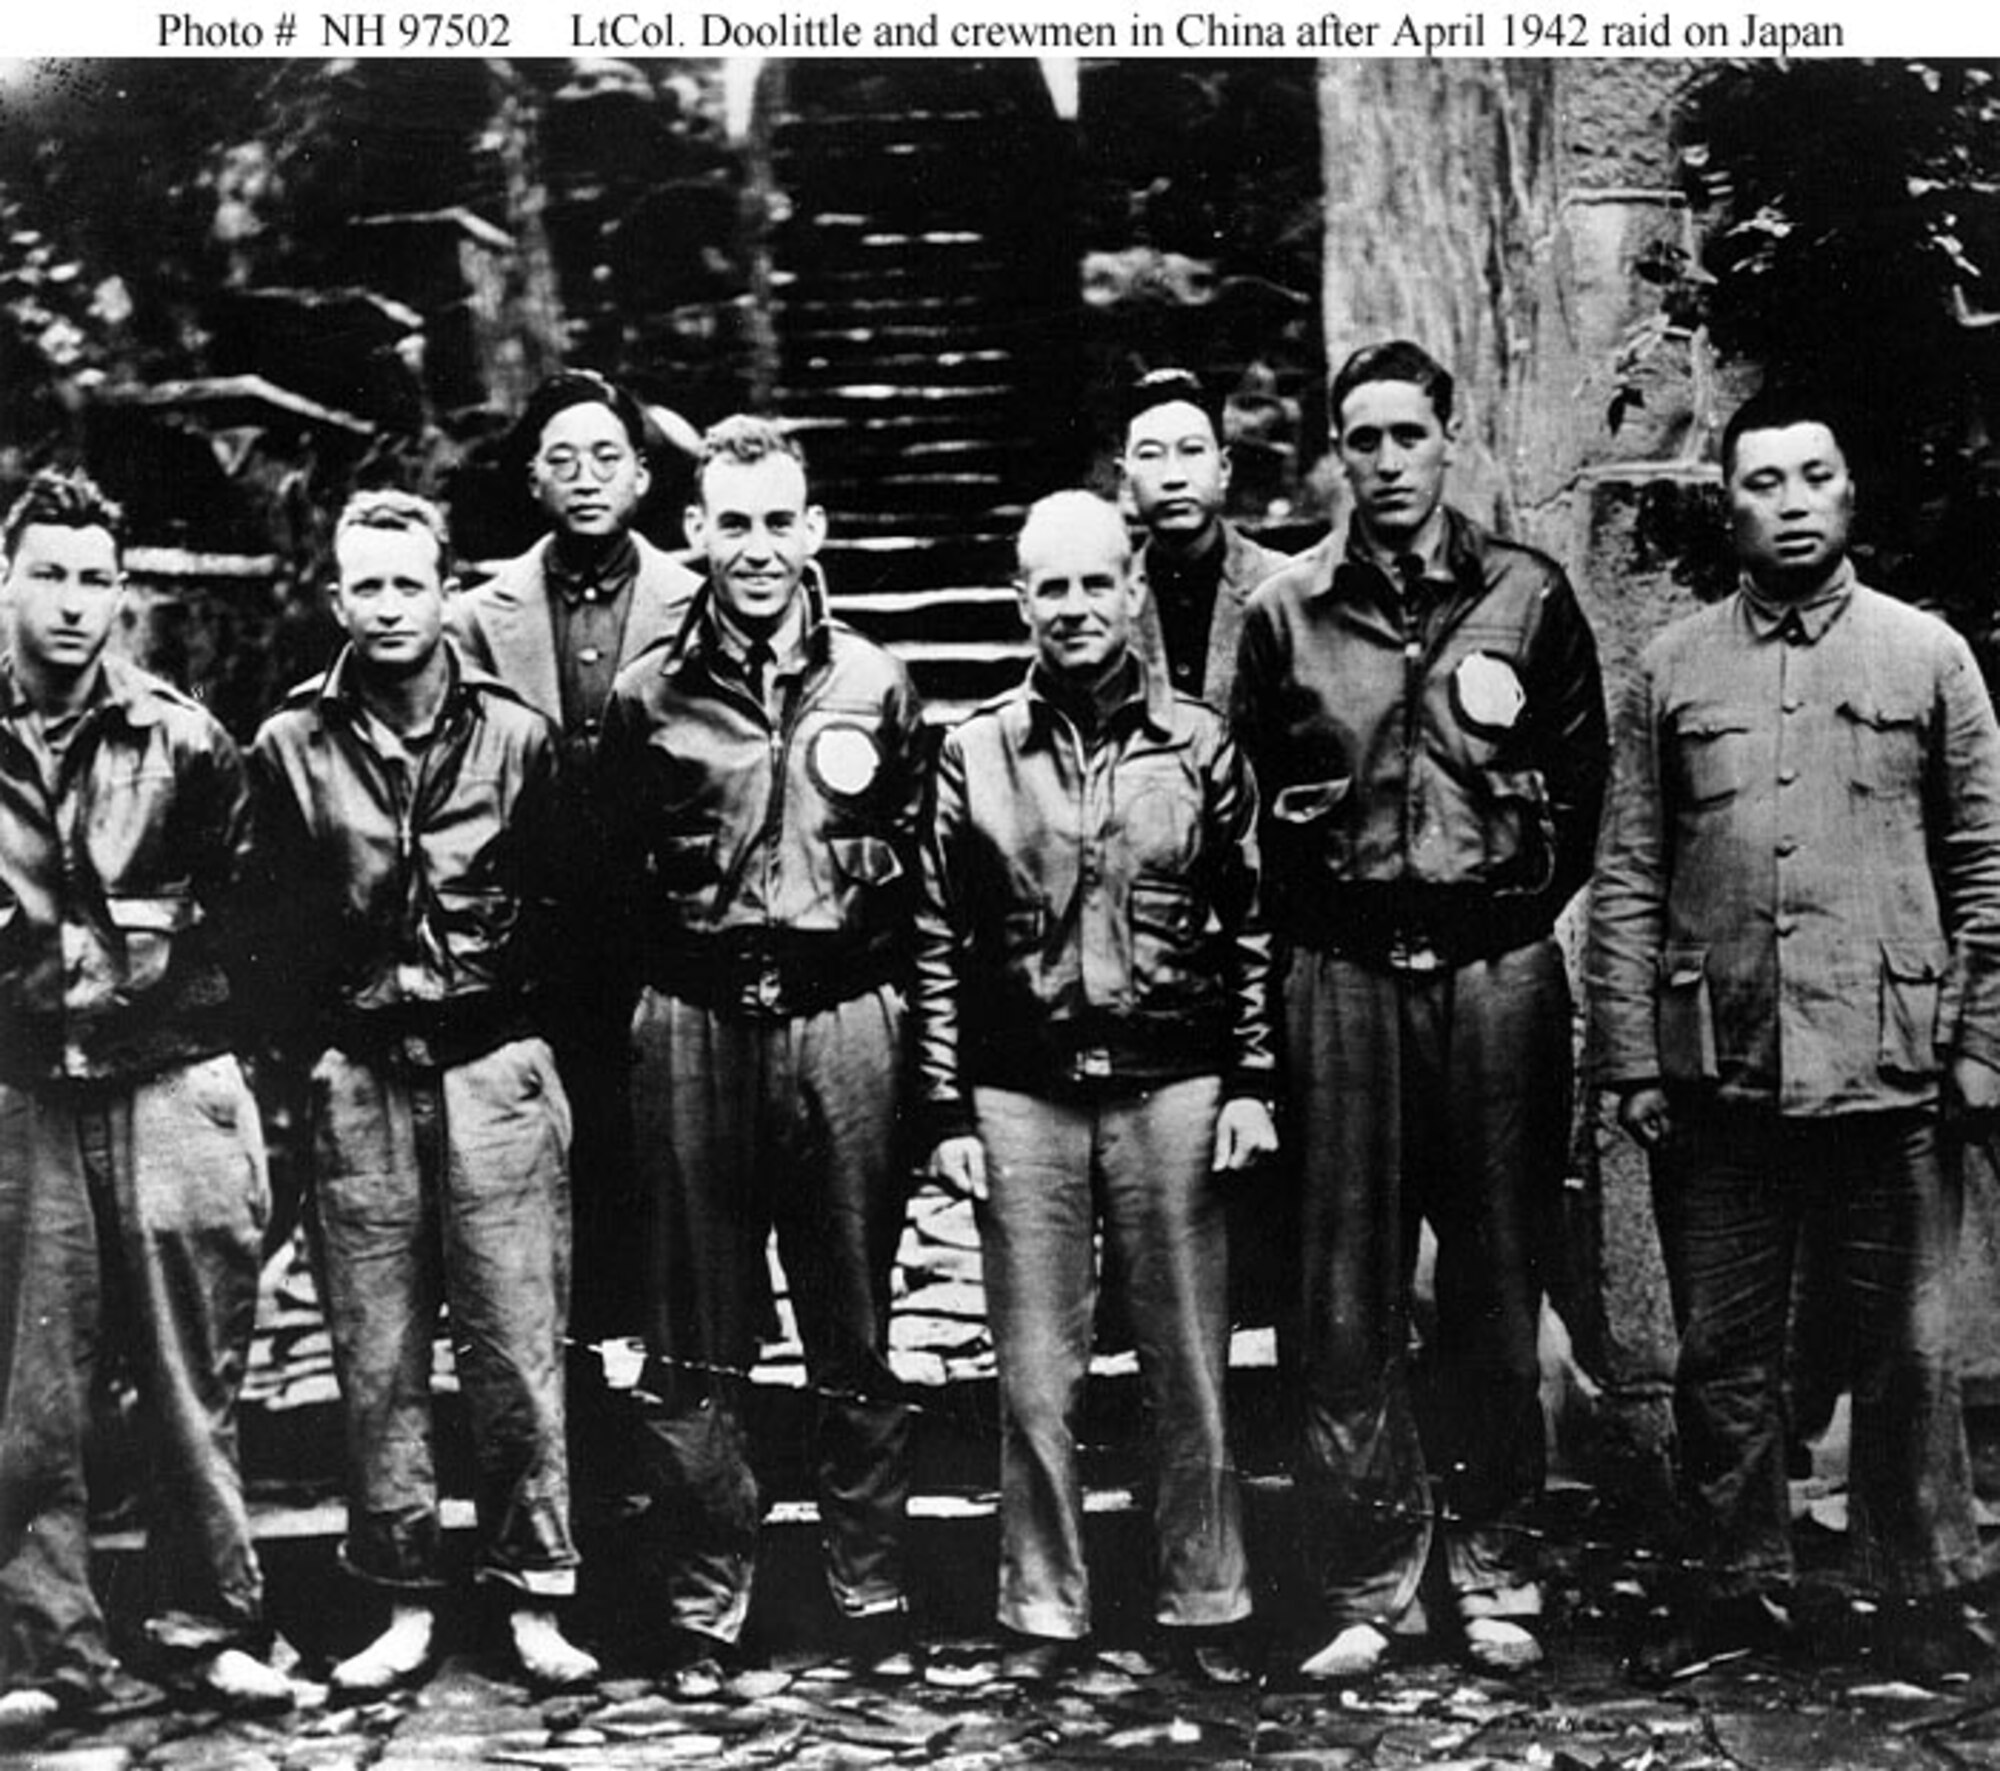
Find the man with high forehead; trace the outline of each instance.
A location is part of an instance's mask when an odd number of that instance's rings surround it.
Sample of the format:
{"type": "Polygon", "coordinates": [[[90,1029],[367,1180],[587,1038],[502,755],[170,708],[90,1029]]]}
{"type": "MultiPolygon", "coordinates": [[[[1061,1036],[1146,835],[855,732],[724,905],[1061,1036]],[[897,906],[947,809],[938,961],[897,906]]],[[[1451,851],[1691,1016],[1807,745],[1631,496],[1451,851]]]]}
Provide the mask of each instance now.
{"type": "Polygon", "coordinates": [[[310,1073],[314,1245],[345,1417],[349,1510],[342,1564],[389,1609],[385,1629],[331,1671],[332,1686],[351,1696],[378,1695],[434,1666],[444,1553],[430,1383],[438,1308],[446,1308],[477,1468],[478,1580],[503,1598],[519,1666],[538,1687],[576,1686],[596,1675],[596,1660],[563,1636],[555,1609],[575,1592],[577,1555],[571,1541],[561,1341],[569,1285],[568,1102],[539,1022],[541,993],[553,969],[549,885],[558,761],[554,728],[508,687],[463,662],[443,633],[449,575],[443,517],[428,501],[391,490],[354,496],[336,523],[334,610],[348,642],[327,674],[296,687],[259,732],[253,754],[268,982],[259,1006],[310,1073]]]}
{"type": "Polygon", "coordinates": [[[882,1674],[908,1670],[903,1541],[909,1470],[909,1413],[887,1358],[889,1282],[907,1203],[907,1160],[898,1128],[921,747],[919,705],[902,664],[831,616],[815,558],[826,529],[797,444],[768,420],[737,416],[707,433],[687,529],[709,577],[680,633],[623,672],[608,708],[601,761],[641,997],[632,1028],[632,1091],[648,1276],[646,1431],[668,1613],[677,1631],[675,1690],[712,1696],[737,1658],[750,1602],[761,1502],[747,1453],[744,1401],[767,1296],[766,1246],[774,1227],[815,1397],[815,1468],[829,1587],[849,1658],[882,1674]]]}
{"type": "Polygon", "coordinates": [[[1072,1656],[1093,1625],[1075,1430],[1092,1341],[1098,1227],[1114,1252],[1155,1431],[1156,1616],[1175,1660],[1197,1677],[1228,1684],[1249,1678],[1236,1637],[1253,1606],[1223,1404],[1229,1335],[1226,1203],[1239,1176],[1275,1149],[1269,940],[1259,913],[1256,787],[1221,715],[1175,690],[1134,644],[1141,596],[1118,511],[1087,491],[1045,497],[1030,510],[1019,540],[1019,597],[1037,654],[1026,681],[945,736],[926,828],[919,940],[920,1072],[935,1176],[976,1201],[1001,1397],[1001,1559],[998,1609],[1011,1677],[1042,1681],[1072,1656]]]}
{"type": "Polygon", "coordinates": [[[1594,642],[1567,579],[1554,560],[1491,534],[1443,499],[1457,435],[1453,378],[1420,346],[1400,340],[1355,351],[1331,381],[1329,418],[1352,503],[1345,536],[1265,582],[1247,610],[1234,713],[1265,797],[1265,844],[1277,932],[1291,954],[1283,985],[1288,1075],[1300,1175],[1305,1468],[1325,1538],[1319,1577],[1334,1634],[1302,1670],[1324,1679],[1362,1676],[1419,1625],[1418,1591],[1435,1541],[1467,1656],[1483,1670],[1507,1674],[1538,1662],[1542,1595],[1522,1514],[1539,1496],[1546,1466],[1536,1347],[1546,1259],[1565,1169],[1572,1034],[1569,986],[1552,925],[1588,874],[1606,764],[1605,718],[1594,642]],[[1410,1292],[1420,1222],[1437,1235],[1436,1340],[1426,1351],[1440,1401],[1421,1434],[1410,1386],[1410,1292]]]}
{"type": "Polygon", "coordinates": [[[147,1638],[215,1699],[283,1706],[290,1685],[258,1657],[269,1638],[238,1461],[237,1406],[248,1360],[269,1191],[258,1113],[234,1055],[221,939],[248,854],[249,806],[243,765],[233,744],[199,704],[107,650],[122,599],[118,509],[84,475],[39,474],[0,523],[8,649],[0,659],[0,1727],[14,1732],[117,1705],[128,1690],[90,1584],[84,1454],[93,1382],[106,1356],[120,1356],[136,1383],[148,1461],[147,1638]]]}
{"type": "Polygon", "coordinates": [[[1796,1247],[1808,1214],[1825,1224],[1826,1282],[1840,1285],[1852,1343],[1851,1557],[1858,1586],[1873,1599],[1883,1657],[1922,1678],[1985,1659],[1991,1638],[1968,1618],[1957,1591],[1982,1573],[1949,1312],[1962,1203],[1958,1140],[2000,1108],[2000,734],[1970,650],[1945,624],[1863,585],[1848,556],[1856,484],[1826,403],[1781,392],[1753,398],[1725,428],[1721,469],[1741,581],[1737,593],[1666,630],[1645,651],[1623,707],[1591,921],[1588,969],[1600,1077],[1620,1094],[1619,1120],[1652,1157],[1655,1205],[1680,1336],[1675,1392],[1681,1505],[1693,1570],[1674,1586],[1672,1623],[1635,1656],[1634,1672],[1658,1680],[1721,1651],[1781,1644],[1791,1633],[1784,1364],[1796,1247]]]}
{"type": "MultiPolygon", "coordinates": [[[[574,1200],[578,1286],[573,1303],[575,1336],[583,1343],[636,1334],[643,1311],[643,1271],[631,1225],[635,1210],[625,1094],[625,1038],[634,989],[606,943],[599,886],[605,860],[592,765],[615,675],[633,658],[676,632],[701,581],[633,527],[652,482],[648,416],[631,395],[594,371],[565,369],[546,379],[531,397],[513,433],[515,455],[525,460],[528,489],[551,523],[550,534],[449,605],[450,634],[468,661],[503,681],[558,726],[563,737],[565,814],[554,836],[571,881],[563,973],[552,984],[545,1020],[575,1113],[574,1200]]],[[[599,1408],[598,1372],[581,1359],[572,1368],[585,1409],[599,1408]]],[[[594,1456],[582,1471],[591,1488],[622,1488],[625,1478],[594,1456]]],[[[607,1453],[609,1443],[585,1429],[579,1451],[607,1453]]]]}
{"type": "Polygon", "coordinates": [[[1152,668],[1164,668],[1174,688],[1225,710],[1230,706],[1244,607],[1251,592],[1292,558],[1261,546],[1225,518],[1231,467],[1219,407],[1192,371],[1162,366],[1139,377],[1128,391],[1120,471],[1126,497],[1146,535],[1132,566],[1141,589],[1137,645],[1152,668]]]}

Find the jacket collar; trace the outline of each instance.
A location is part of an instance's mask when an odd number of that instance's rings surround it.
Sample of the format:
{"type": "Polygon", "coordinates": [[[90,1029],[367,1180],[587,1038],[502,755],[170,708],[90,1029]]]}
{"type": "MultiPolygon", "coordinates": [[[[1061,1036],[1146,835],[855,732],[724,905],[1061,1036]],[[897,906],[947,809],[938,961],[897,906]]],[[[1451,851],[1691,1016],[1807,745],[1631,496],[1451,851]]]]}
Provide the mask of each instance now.
{"type": "MultiPolygon", "coordinates": [[[[713,584],[705,579],[689,606],[679,631],[665,648],[660,667],[662,675],[676,675],[696,664],[713,665],[715,657],[726,654],[726,643],[717,629],[713,584]]],[[[803,644],[808,672],[819,668],[830,657],[832,625],[825,579],[816,561],[807,561],[803,581],[805,625],[803,644]]]]}
{"type": "MultiPolygon", "coordinates": [[[[1163,672],[1151,668],[1136,644],[1127,655],[1137,674],[1126,692],[1104,722],[1106,729],[1134,713],[1157,737],[1170,737],[1174,690],[1163,672]]],[[[1033,662],[1015,694],[1027,710],[1031,729],[1047,733],[1062,709],[1040,661],[1033,662]]]]}
{"type": "MultiPolygon", "coordinates": [[[[316,685],[306,685],[323,717],[330,712],[351,724],[358,724],[365,710],[351,642],[344,647],[316,685]]],[[[510,694],[500,682],[465,665],[454,644],[445,642],[448,677],[446,692],[439,709],[436,727],[441,728],[490,688],[510,694]]]]}
{"type": "MultiPolygon", "coordinates": [[[[1425,579],[1449,580],[1462,588],[1477,588],[1483,581],[1484,533],[1477,524],[1451,505],[1442,506],[1444,525],[1435,558],[1425,560],[1425,579]]],[[[1313,590],[1314,595],[1335,594],[1350,598],[1372,595],[1387,574],[1350,517],[1341,549],[1325,548],[1321,575],[1313,590]]]]}
{"type": "MultiPolygon", "coordinates": [[[[160,685],[146,673],[108,650],[99,656],[99,676],[83,711],[89,712],[104,707],[114,707],[130,727],[146,727],[159,723],[170,705],[160,685]]],[[[12,653],[0,655],[0,717],[13,717],[31,708],[14,670],[12,653]]]]}

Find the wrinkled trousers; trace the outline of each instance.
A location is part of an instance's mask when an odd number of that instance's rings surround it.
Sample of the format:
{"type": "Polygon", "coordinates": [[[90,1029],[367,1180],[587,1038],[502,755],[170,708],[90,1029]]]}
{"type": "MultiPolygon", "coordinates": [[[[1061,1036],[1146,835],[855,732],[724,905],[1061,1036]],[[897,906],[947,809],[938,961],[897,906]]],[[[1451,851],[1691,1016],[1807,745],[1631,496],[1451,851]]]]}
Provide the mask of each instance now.
{"type": "Polygon", "coordinates": [[[989,1319],[995,1346],[1001,1409],[1001,1542],[998,1619],[1022,1634],[1076,1640],[1091,1628],[1090,1588],[1083,1543],[1083,1499],[1074,1430],[1092,1346],[1097,1290],[1096,1228],[1102,1222],[1109,1268],[1121,1281],[1153,1430],[1156,1619],[1169,1627],[1211,1627],[1239,1621],[1252,1610],[1237,1475],[1227,1441],[1225,1399],[1229,1331],[1227,1189],[1256,1182],[1210,1172],[1221,1082],[1209,1076],[1166,1083],[1146,1092],[1055,1100],[981,1085],[972,1091],[976,1125],[986,1154],[989,1195],[978,1212],[989,1319]]]}
{"type": "Polygon", "coordinates": [[[1955,1152],[1943,1150],[1935,1113],[1898,1111],[1788,1120],[1769,1109],[1676,1099],[1671,1140],[1654,1158],[1654,1201],[1680,1339],[1675,1388],[1679,1490],[1688,1552],[1708,1593],[1727,1597],[1782,1588],[1793,1576],[1787,1477],[1786,1354],[1800,1226],[1814,1220],[1818,1284],[1838,1290],[1851,1357],[1850,1557],[1854,1578],[1867,1589],[1893,1596],[1922,1597],[1976,1580],[1981,1571],[1950,1308],[1962,1212],[1962,1180],[1955,1152]]]}
{"type": "Polygon", "coordinates": [[[1538,1615],[1542,1599],[1522,1514],[1540,1495],[1547,1470],[1537,1351],[1544,1264],[1561,1195],[1572,1075],[1570,991],[1556,943],[1545,940],[1486,961],[1422,973],[1377,969],[1313,949],[1294,953],[1285,986],[1288,1078],[1302,1194],[1300,1360],[1304,1390],[1304,1476],[1328,1615],[1339,1625],[1366,1621],[1391,1630],[1412,1606],[1440,1524],[1450,1587],[1462,1617],[1538,1615]],[[1411,1385],[1411,1294],[1419,1226],[1428,1219],[1436,1236],[1437,1343],[1426,1351],[1437,1399],[1430,1445],[1421,1436],[1411,1385]],[[1430,1480],[1435,1477],[1444,1510],[1434,1515],[1430,1480]]]}
{"type": "Polygon", "coordinates": [[[167,1650],[263,1645],[262,1589],[238,1463],[238,1404],[254,1324],[262,1233],[271,1202],[257,1109],[234,1058],[223,1054],[131,1082],[0,1089],[0,1688],[73,1686],[87,1694],[113,1665],[103,1617],[90,1587],[84,1453],[93,1385],[106,1365],[119,1361],[137,1386],[146,1463],[148,1636],[167,1650]]]}
{"type": "Polygon", "coordinates": [[[314,1186],[312,1224],[345,1421],[350,1520],[341,1558],[349,1571],[372,1586],[420,1592],[439,1586],[441,1537],[431,1389],[432,1351],[440,1305],[447,1309],[456,1370],[473,1440],[480,1579],[555,1598],[573,1593],[577,1560],[570,1531],[561,1344],[569,1282],[568,1105],[545,1042],[524,1038],[439,1072],[394,1071],[335,1049],[323,1053],[312,1075],[314,1186]]]}
{"type": "Polygon", "coordinates": [[[651,1293],[643,1421],[653,1538],[674,1625],[727,1642],[738,1640],[748,1614],[761,1504],[741,1408],[770,1296],[766,1247],[774,1230],[814,1396],[814,1467],[829,1591],[847,1617],[892,1611],[904,1605],[904,1518],[910,1482],[909,1410],[887,1358],[890,1280],[907,1204],[908,1172],[896,1124],[904,1062],[902,997],[885,985],[818,1013],[779,1020],[721,1014],[648,988],[633,1019],[635,1153],[646,1202],[651,1293]]]}

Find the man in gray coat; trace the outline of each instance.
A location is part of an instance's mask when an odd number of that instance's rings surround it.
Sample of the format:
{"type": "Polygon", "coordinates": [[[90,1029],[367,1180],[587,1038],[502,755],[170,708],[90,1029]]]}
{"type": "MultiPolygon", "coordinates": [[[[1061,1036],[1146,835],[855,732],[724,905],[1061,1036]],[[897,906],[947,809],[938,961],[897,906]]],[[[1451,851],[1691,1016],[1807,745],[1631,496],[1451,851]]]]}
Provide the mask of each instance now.
{"type": "Polygon", "coordinates": [[[1636,1676],[1663,1680],[1720,1651],[1781,1644],[1791,1634],[1783,1372],[1794,1255],[1806,1215],[1827,1215],[1833,1280],[1842,1286],[1854,1335],[1851,1552],[1858,1582],[1875,1595],[1883,1655],[1927,1676],[1987,1652],[1956,1592],[1981,1572],[1949,1311],[1962,1199],[1953,1132],[2000,1106],[2000,732],[1969,648],[1942,622],[1865,587],[1847,557],[1855,481],[1823,404],[1761,395],[1737,413],[1723,436],[1723,479],[1742,580],[1737,593],[1666,630],[1643,653],[1623,709],[1592,913],[1588,965],[1599,1078],[1620,1094],[1620,1122],[1653,1158],[1655,1206],[1681,1340],[1676,1381],[1680,1489],[1690,1572],[1674,1594],[1673,1622],[1634,1657],[1636,1676]]]}

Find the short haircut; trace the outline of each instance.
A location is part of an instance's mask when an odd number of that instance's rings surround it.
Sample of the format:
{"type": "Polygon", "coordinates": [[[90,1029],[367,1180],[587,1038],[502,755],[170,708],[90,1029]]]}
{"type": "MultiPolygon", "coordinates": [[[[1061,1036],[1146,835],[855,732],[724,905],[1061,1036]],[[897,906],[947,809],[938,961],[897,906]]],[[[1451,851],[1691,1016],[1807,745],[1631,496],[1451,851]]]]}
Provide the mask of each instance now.
{"type": "Polygon", "coordinates": [[[696,470],[698,489],[708,466],[717,461],[726,460],[750,466],[773,456],[795,460],[803,472],[807,466],[804,449],[795,438],[773,420],[748,414],[734,414],[715,423],[703,434],[696,470]]]}
{"type": "Polygon", "coordinates": [[[641,404],[599,372],[586,369],[566,369],[549,376],[537,387],[524,409],[512,435],[523,460],[532,463],[540,448],[542,433],[550,421],[561,412],[580,404],[602,405],[618,419],[634,450],[644,461],[653,444],[653,432],[641,404]]]}
{"type": "Polygon", "coordinates": [[[72,529],[103,528],[111,534],[114,543],[122,546],[123,510],[83,471],[42,470],[34,475],[0,522],[0,555],[13,559],[21,536],[29,526],[39,525],[72,529]]]}
{"type": "Polygon", "coordinates": [[[1126,391],[1122,414],[1121,447],[1128,440],[1132,423],[1145,412],[1166,404],[1188,403],[1206,415],[1218,446],[1225,441],[1223,407],[1193,371],[1178,366],[1163,366],[1145,372],[1136,378],[1126,391]]]}
{"type": "Polygon", "coordinates": [[[336,519],[334,534],[336,558],[341,537],[355,529],[368,529],[428,533],[436,542],[440,580],[450,574],[450,549],[448,527],[439,506],[424,497],[396,489],[368,489],[352,494],[336,519]]]}
{"type": "Polygon", "coordinates": [[[1120,564],[1128,564],[1133,554],[1130,533],[1118,507],[1096,493],[1085,489],[1066,489],[1043,496],[1028,508],[1016,545],[1017,572],[1024,583],[1029,575],[1028,561],[1032,547],[1046,530],[1065,528],[1077,523],[1102,525],[1107,535],[1116,539],[1120,564]]]}
{"type": "Polygon", "coordinates": [[[1816,423],[1826,426],[1846,457],[1844,404],[1835,397],[1811,387],[1785,386],[1764,389],[1739,406],[1726,424],[1719,449],[1725,483],[1733,470],[1739,444],[1743,436],[1754,431],[1782,429],[1801,424],[1816,423]]]}
{"type": "Polygon", "coordinates": [[[1328,419],[1336,437],[1341,431],[1341,410],[1348,395],[1361,385],[1385,381],[1413,383],[1427,396],[1440,422],[1448,425],[1453,415],[1455,386],[1453,376],[1421,346],[1404,338],[1355,349],[1330,379],[1328,397],[1328,419]]]}

